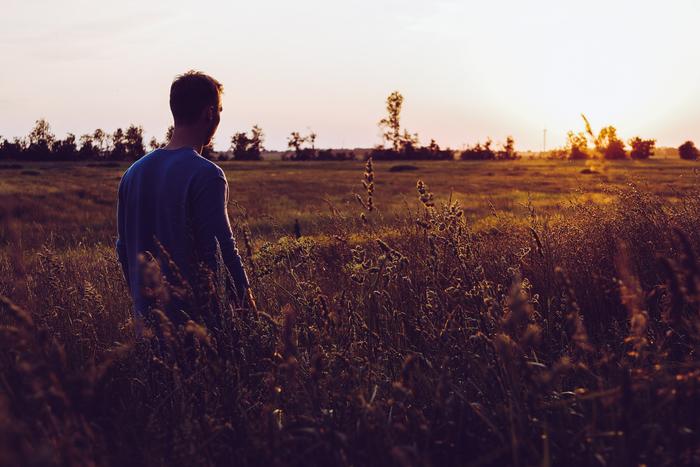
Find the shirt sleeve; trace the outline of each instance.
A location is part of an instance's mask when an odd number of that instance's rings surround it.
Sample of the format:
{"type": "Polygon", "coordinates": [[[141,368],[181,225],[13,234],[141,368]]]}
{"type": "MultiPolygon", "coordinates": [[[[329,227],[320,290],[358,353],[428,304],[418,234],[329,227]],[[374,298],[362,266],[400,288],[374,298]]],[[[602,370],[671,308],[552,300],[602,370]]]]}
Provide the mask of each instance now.
{"type": "Polygon", "coordinates": [[[238,298],[242,301],[249,286],[248,278],[243,266],[241,258],[234,239],[227,211],[228,197],[228,183],[222,170],[213,177],[207,177],[195,192],[193,198],[193,228],[197,250],[203,260],[212,270],[216,270],[216,241],[220,245],[223,261],[232,277],[238,298]]]}
{"type": "Polygon", "coordinates": [[[128,287],[130,288],[129,268],[128,259],[125,242],[125,204],[123,200],[122,189],[122,183],[120,183],[117,205],[117,230],[118,235],[116,241],[116,251],[118,259],[121,265],[124,276],[128,287]]]}

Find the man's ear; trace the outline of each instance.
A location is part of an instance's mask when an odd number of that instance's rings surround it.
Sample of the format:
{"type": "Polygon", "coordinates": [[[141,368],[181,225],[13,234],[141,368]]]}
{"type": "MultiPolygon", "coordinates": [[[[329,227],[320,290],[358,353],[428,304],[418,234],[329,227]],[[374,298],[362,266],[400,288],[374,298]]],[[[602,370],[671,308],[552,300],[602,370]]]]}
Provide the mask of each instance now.
{"type": "Polygon", "coordinates": [[[208,106],[206,109],[206,115],[207,121],[213,121],[215,118],[215,110],[214,106],[208,106]]]}

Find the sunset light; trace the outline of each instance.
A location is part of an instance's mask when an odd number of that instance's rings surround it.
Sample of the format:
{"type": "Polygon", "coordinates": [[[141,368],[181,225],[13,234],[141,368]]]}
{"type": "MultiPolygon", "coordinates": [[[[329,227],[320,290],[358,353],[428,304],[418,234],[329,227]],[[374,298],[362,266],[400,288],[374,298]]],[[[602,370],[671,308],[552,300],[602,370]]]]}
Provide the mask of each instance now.
{"type": "Polygon", "coordinates": [[[608,467],[700,466],[700,0],[109,0],[0,0],[0,466],[157,467],[608,467]]]}
{"type": "MultiPolygon", "coordinates": [[[[696,29],[700,6],[695,0],[651,1],[592,1],[581,3],[554,1],[365,1],[344,2],[322,1],[190,2],[170,1],[99,3],[73,0],[59,2],[10,0],[4,3],[5,24],[0,30],[0,50],[7,66],[0,76],[0,130],[9,137],[26,133],[37,118],[47,118],[59,135],[69,131],[80,133],[99,127],[114,128],[133,122],[144,126],[146,134],[161,137],[169,123],[164,88],[184,68],[206,69],[224,82],[226,111],[222,114],[222,135],[259,124],[267,130],[269,147],[283,150],[290,129],[311,128],[319,134],[319,145],[333,147],[370,147],[380,142],[375,122],[383,115],[383,97],[397,88],[406,96],[404,122],[411,130],[455,148],[487,139],[501,140],[511,133],[524,149],[542,150],[542,132],[546,127],[552,147],[564,144],[567,130],[580,127],[579,113],[586,113],[595,125],[615,125],[626,138],[640,133],[657,139],[660,146],[676,146],[688,138],[700,138],[700,54],[696,29]]],[[[226,139],[216,139],[217,148],[226,149],[226,139]]]]}

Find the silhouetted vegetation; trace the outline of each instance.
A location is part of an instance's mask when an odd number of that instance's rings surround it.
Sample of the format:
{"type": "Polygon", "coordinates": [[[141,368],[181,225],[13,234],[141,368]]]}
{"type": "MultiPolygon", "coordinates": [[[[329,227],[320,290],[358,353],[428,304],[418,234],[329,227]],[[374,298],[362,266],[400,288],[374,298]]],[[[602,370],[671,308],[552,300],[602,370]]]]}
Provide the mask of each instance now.
{"type": "Polygon", "coordinates": [[[581,132],[575,133],[573,131],[569,131],[567,135],[567,142],[568,158],[572,160],[577,160],[588,159],[590,156],[588,149],[588,141],[585,133],[581,132]]]}
{"type": "Polygon", "coordinates": [[[409,132],[406,128],[402,132],[400,120],[404,97],[398,91],[394,91],[388,97],[386,101],[387,116],[379,121],[379,126],[382,130],[384,140],[390,144],[391,148],[386,148],[382,145],[373,149],[369,156],[376,160],[454,160],[454,152],[450,149],[442,149],[433,138],[428,146],[419,146],[419,134],[409,132]]]}
{"type": "MultiPolygon", "coordinates": [[[[103,160],[124,161],[134,161],[146,153],[143,138],[142,126],[130,125],[125,130],[118,128],[111,134],[100,128],[79,137],[69,132],[64,139],[57,139],[46,119],[38,119],[27,137],[15,137],[10,140],[0,137],[0,160],[55,161],[103,160]]],[[[478,161],[519,159],[514,140],[510,135],[498,150],[490,139],[457,152],[448,148],[444,149],[432,138],[427,146],[421,146],[418,134],[409,131],[401,126],[401,112],[405,98],[396,90],[388,96],[386,103],[387,116],[379,121],[384,141],[389,146],[380,145],[361,155],[376,160],[471,160],[478,161]]],[[[655,155],[662,157],[672,157],[676,149],[662,148],[657,149],[655,140],[636,137],[629,140],[629,152],[614,126],[608,125],[595,133],[586,117],[582,115],[586,130],[577,132],[569,131],[565,147],[538,154],[543,158],[576,160],[598,158],[610,160],[647,159],[655,155]]],[[[283,154],[282,159],[296,161],[329,161],[352,160],[357,156],[351,151],[316,148],[316,133],[312,131],[304,135],[294,130],[287,139],[287,145],[293,154],[283,154]]],[[[202,155],[208,159],[262,160],[264,134],[257,124],[249,133],[239,132],[232,135],[230,150],[226,153],[216,153],[212,144],[202,149],[202,155]]],[[[688,141],[678,148],[679,157],[691,160],[699,159],[700,155],[692,142],[688,141]]],[[[152,150],[165,146],[172,136],[173,126],[170,125],[162,142],[153,136],[148,143],[148,148],[152,150]]]]}
{"type": "Polygon", "coordinates": [[[154,150],[166,146],[172,137],[174,129],[174,125],[170,125],[166,131],[165,137],[163,141],[158,141],[156,137],[152,137],[149,143],[149,149],[154,150]]]}
{"type": "Polygon", "coordinates": [[[74,134],[70,133],[63,139],[57,139],[51,130],[49,123],[43,119],[39,119],[26,138],[16,138],[11,142],[4,139],[0,139],[0,159],[9,159],[47,161],[91,160],[95,159],[114,160],[135,160],[144,155],[145,149],[143,142],[143,130],[141,126],[130,125],[125,132],[119,127],[113,134],[106,134],[102,129],[98,129],[92,134],[84,134],[78,140],[74,134]]]}
{"type": "Polygon", "coordinates": [[[626,151],[624,142],[618,138],[616,128],[612,126],[608,126],[601,129],[595,140],[596,151],[604,158],[610,160],[615,160],[626,159],[628,156],[626,151]]]}
{"type": "Polygon", "coordinates": [[[302,136],[298,131],[293,131],[288,138],[288,148],[293,150],[294,152],[289,159],[297,161],[311,160],[315,160],[317,156],[317,152],[315,148],[315,144],[316,134],[312,132],[305,136],[302,136]]]}
{"type": "Polygon", "coordinates": [[[582,114],[581,116],[585,124],[585,131],[577,132],[569,131],[567,135],[567,143],[566,148],[568,152],[568,158],[572,160],[577,160],[586,159],[594,157],[612,160],[626,159],[628,157],[625,148],[624,142],[618,138],[616,128],[612,126],[603,127],[596,136],[587,118],[582,114]],[[589,146],[593,147],[592,151],[589,146]]]}
{"type": "Polygon", "coordinates": [[[631,149],[630,152],[630,158],[638,160],[647,159],[654,155],[656,141],[653,139],[641,139],[640,137],[636,137],[629,140],[628,143],[631,149]]]}
{"type": "Polygon", "coordinates": [[[508,136],[505,143],[502,146],[500,150],[493,151],[492,147],[493,143],[491,139],[487,139],[484,144],[478,143],[471,147],[468,147],[461,152],[459,156],[460,160],[514,160],[518,158],[518,154],[515,150],[515,140],[510,136],[508,136]]]}
{"type": "Polygon", "coordinates": [[[288,148],[294,151],[291,155],[286,154],[282,156],[284,160],[301,161],[331,161],[354,160],[355,156],[354,151],[349,151],[328,149],[318,150],[315,146],[315,142],[317,137],[317,133],[311,132],[307,135],[303,135],[297,131],[293,131],[288,138],[288,148]]]}
{"type": "Polygon", "coordinates": [[[617,129],[611,125],[604,127],[596,134],[593,130],[586,116],[581,114],[585,127],[585,131],[577,132],[569,131],[567,137],[567,143],[563,153],[561,150],[550,151],[550,158],[560,159],[566,156],[571,160],[577,160],[593,158],[598,158],[610,160],[639,159],[648,159],[654,155],[657,142],[653,139],[643,139],[638,136],[629,140],[630,152],[626,151],[625,144],[617,134],[617,129]]]}
{"type": "Polygon", "coordinates": [[[245,132],[238,132],[233,135],[231,139],[231,145],[230,149],[234,160],[261,160],[261,153],[263,150],[264,135],[262,130],[258,125],[254,125],[250,136],[245,132]]]}
{"type": "Polygon", "coordinates": [[[687,141],[680,146],[679,145],[678,152],[681,159],[690,160],[697,160],[700,156],[700,152],[692,141],[687,141]]]}

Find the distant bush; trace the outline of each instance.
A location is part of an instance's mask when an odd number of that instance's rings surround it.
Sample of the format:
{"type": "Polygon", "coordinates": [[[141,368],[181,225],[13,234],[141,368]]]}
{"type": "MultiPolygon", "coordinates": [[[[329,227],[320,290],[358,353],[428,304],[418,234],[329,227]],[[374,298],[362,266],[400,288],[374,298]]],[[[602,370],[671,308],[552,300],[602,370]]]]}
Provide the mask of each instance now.
{"type": "Polygon", "coordinates": [[[372,150],[369,156],[376,160],[454,160],[454,152],[448,148],[443,150],[433,138],[428,146],[419,146],[419,134],[410,132],[405,128],[401,132],[400,116],[404,99],[403,95],[396,90],[387,97],[386,104],[387,116],[380,120],[379,124],[384,140],[391,145],[390,149],[385,149],[383,145],[372,150]]]}
{"type": "Polygon", "coordinates": [[[254,125],[251,131],[251,135],[250,137],[244,132],[239,132],[234,134],[231,139],[231,150],[234,160],[261,160],[261,153],[263,149],[264,135],[262,130],[258,125],[254,125]]]}
{"type": "Polygon", "coordinates": [[[635,137],[628,142],[631,148],[630,157],[637,160],[646,159],[650,158],[654,153],[656,141],[653,139],[644,140],[639,137],[635,137]]]}
{"type": "Polygon", "coordinates": [[[697,160],[700,156],[700,152],[692,141],[687,141],[680,146],[679,145],[678,152],[681,159],[690,160],[697,160]]]}
{"type": "Polygon", "coordinates": [[[576,133],[569,131],[567,135],[567,148],[570,160],[581,160],[590,158],[590,155],[588,151],[588,141],[585,134],[582,132],[576,133]]]}
{"type": "Polygon", "coordinates": [[[594,141],[596,150],[603,158],[611,160],[619,160],[628,158],[624,143],[617,135],[617,129],[613,126],[608,126],[601,129],[594,141]]]}
{"type": "Polygon", "coordinates": [[[454,160],[454,152],[450,149],[445,149],[426,147],[416,147],[412,145],[407,145],[397,152],[392,149],[388,149],[381,147],[375,148],[370,152],[369,156],[376,160],[454,160]]]}
{"type": "Polygon", "coordinates": [[[93,134],[85,134],[79,137],[69,132],[65,139],[57,139],[51,131],[49,123],[43,119],[39,119],[26,138],[14,138],[12,142],[0,137],[0,160],[5,159],[48,161],[90,160],[99,159],[126,160],[136,160],[145,154],[145,148],[143,142],[143,130],[142,126],[130,125],[125,132],[120,127],[111,135],[98,128],[93,134]]]}
{"type": "Polygon", "coordinates": [[[508,136],[505,143],[502,146],[500,150],[494,151],[491,147],[493,143],[491,139],[487,139],[484,144],[478,143],[472,147],[468,147],[460,153],[459,158],[461,160],[512,160],[520,158],[515,150],[515,140],[510,136],[508,136]]]}
{"type": "Polygon", "coordinates": [[[317,157],[317,151],[315,148],[315,140],[317,136],[316,134],[312,132],[306,136],[302,136],[298,131],[293,131],[287,139],[288,141],[288,148],[294,151],[292,155],[289,159],[298,161],[307,160],[315,160],[317,157]],[[310,147],[305,147],[306,144],[310,144],[310,147]]]}
{"type": "Polygon", "coordinates": [[[513,136],[509,136],[506,138],[506,142],[503,146],[501,150],[497,152],[497,159],[502,160],[513,160],[519,157],[515,149],[515,142],[513,136]]]}
{"type": "Polygon", "coordinates": [[[625,144],[617,135],[617,129],[611,125],[605,127],[600,130],[596,136],[586,116],[582,114],[585,125],[585,132],[574,133],[573,131],[569,131],[566,149],[568,152],[568,157],[573,160],[580,159],[587,159],[594,156],[610,160],[622,160],[630,157],[633,159],[647,159],[654,154],[656,141],[653,139],[643,139],[638,136],[629,140],[628,143],[631,149],[629,153],[626,151],[625,144]],[[591,144],[593,147],[593,155],[589,150],[591,144]]]}

